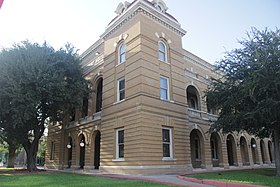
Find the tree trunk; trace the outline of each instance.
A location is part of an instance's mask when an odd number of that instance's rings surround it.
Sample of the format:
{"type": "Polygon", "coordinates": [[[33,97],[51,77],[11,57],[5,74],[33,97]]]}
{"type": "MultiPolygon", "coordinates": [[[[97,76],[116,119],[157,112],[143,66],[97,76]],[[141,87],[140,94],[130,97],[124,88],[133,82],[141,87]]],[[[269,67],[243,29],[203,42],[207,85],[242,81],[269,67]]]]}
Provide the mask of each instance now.
{"type": "Polygon", "coordinates": [[[9,144],[8,152],[9,150],[8,161],[7,168],[14,168],[14,164],[15,156],[16,146],[12,143],[9,144]]]}
{"type": "Polygon", "coordinates": [[[37,170],[36,163],[37,154],[39,141],[35,141],[35,140],[30,144],[29,142],[29,146],[23,145],[27,155],[27,170],[30,172],[35,171],[37,170]]]}
{"type": "Polygon", "coordinates": [[[280,177],[280,149],[279,144],[280,146],[279,142],[280,144],[280,127],[275,127],[274,130],[274,138],[273,136],[274,142],[274,152],[275,158],[276,172],[277,170],[276,176],[280,177]]]}

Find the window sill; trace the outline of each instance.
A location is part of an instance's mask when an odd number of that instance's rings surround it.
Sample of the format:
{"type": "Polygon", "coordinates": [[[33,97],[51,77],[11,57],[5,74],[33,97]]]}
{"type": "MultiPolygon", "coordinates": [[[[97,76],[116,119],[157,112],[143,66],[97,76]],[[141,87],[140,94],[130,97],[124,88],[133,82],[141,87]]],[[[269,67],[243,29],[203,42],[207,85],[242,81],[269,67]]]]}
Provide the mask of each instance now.
{"type": "Polygon", "coordinates": [[[126,160],[123,158],[118,158],[116,159],[112,159],[113,162],[122,162],[126,160]]]}
{"type": "Polygon", "coordinates": [[[125,61],[121,63],[118,62],[118,64],[114,66],[117,67],[125,63],[127,61],[125,61]]]}
{"type": "Polygon", "coordinates": [[[165,99],[160,98],[160,100],[172,103],[174,103],[174,101],[173,100],[165,99]]]}
{"type": "Polygon", "coordinates": [[[163,156],[162,161],[176,161],[176,159],[169,157],[164,157],[163,156]]]}
{"type": "Polygon", "coordinates": [[[159,61],[167,64],[169,65],[171,64],[167,61],[164,61],[160,59],[158,59],[159,61]]]}
{"type": "Polygon", "coordinates": [[[125,101],[125,99],[122,100],[118,101],[117,100],[114,104],[113,102],[114,105],[125,101]]]}

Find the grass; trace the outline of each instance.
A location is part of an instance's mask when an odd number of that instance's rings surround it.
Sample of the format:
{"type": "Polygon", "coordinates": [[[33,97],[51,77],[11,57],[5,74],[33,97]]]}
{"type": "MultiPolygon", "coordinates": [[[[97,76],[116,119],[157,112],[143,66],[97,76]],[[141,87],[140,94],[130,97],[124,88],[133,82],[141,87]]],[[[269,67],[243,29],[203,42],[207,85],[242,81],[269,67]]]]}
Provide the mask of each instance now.
{"type": "Polygon", "coordinates": [[[247,184],[252,184],[268,186],[275,187],[279,187],[280,185],[280,177],[276,177],[276,169],[269,168],[263,169],[262,167],[262,169],[242,170],[235,171],[217,172],[201,174],[188,175],[188,177],[192,177],[194,178],[201,179],[220,180],[230,182],[235,182],[247,184]]]}
{"type": "Polygon", "coordinates": [[[171,185],[166,185],[158,183],[149,182],[132,180],[113,179],[100,177],[91,176],[78,174],[58,173],[48,173],[26,174],[27,173],[21,174],[16,174],[8,173],[4,174],[4,172],[0,173],[0,186],[3,187],[38,187],[36,186],[45,187],[50,187],[54,186],[61,187],[81,187],[85,186],[108,187],[132,187],[130,186],[137,187],[171,187],[171,185]]]}

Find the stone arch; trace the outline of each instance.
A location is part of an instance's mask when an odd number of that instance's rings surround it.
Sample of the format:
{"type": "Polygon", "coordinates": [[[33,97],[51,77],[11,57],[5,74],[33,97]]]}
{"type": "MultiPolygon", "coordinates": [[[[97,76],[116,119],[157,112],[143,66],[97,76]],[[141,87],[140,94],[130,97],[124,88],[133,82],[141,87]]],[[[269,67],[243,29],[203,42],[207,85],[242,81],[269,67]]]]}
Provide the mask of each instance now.
{"type": "Polygon", "coordinates": [[[205,158],[204,143],[204,139],[202,134],[200,130],[196,129],[193,129],[190,134],[190,139],[191,155],[191,159],[193,168],[205,168],[205,158]]]}
{"type": "Polygon", "coordinates": [[[93,156],[92,154],[93,158],[93,164],[95,169],[99,169],[100,163],[100,148],[101,136],[101,132],[98,130],[94,130],[94,132],[92,134],[92,139],[91,143],[92,142],[91,146],[93,151],[92,150],[93,156]]]}
{"type": "Polygon", "coordinates": [[[196,86],[192,85],[188,85],[186,89],[186,95],[188,107],[196,110],[201,110],[201,102],[200,93],[196,86]]]}
{"type": "Polygon", "coordinates": [[[266,151],[265,144],[263,140],[260,140],[260,146],[261,154],[262,162],[265,163],[266,163],[267,159],[266,158],[266,151]]]}
{"type": "Polygon", "coordinates": [[[273,163],[274,161],[274,152],[272,144],[272,143],[269,139],[268,143],[268,147],[270,162],[273,163]]]}
{"type": "Polygon", "coordinates": [[[79,154],[79,165],[81,169],[83,169],[85,164],[85,152],[86,142],[89,142],[87,141],[86,140],[86,136],[82,133],[80,133],[78,137],[79,154]]]}
{"type": "Polygon", "coordinates": [[[212,134],[211,132],[210,141],[210,145],[211,153],[212,163],[213,167],[217,167],[221,166],[222,162],[223,164],[222,149],[222,143],[221,138],[217,132],[213,132],[212,134]]]}
{"type": "Polygon", "coordinates": [[[67,152],[67,160],[68,168],[71,168],[72,162],[72,158],[73,146],[74,146],[72,137],[70,136],[68,136],[67,141],[67,146],[66,144],[67,152]]]}
{"type": "Polygon", "coordinates": [[[248,149],[248,145],[246,140],[244,136],[241,136],[240,139],[239,146],[240,144],[241,157],[243,165],[250,165],[249,158],[248,149]]]}
{"type": "Polygon", "coordinates": [[[226,140],[227,149],[228,161],[229,166],[236,166],[238,165],[237,158],[236,144],[234,136],[232,134],[228,134],[226,140]]]}
{"type": "Polygon", "coordinates": [[[254,138],[251,138],[251,141],[250,146],[251,144],[250,148],[251,146],[252,158],[253,164],[259,164],[260,162],[259,163],[258,149],[256,141],[254,138]]]}

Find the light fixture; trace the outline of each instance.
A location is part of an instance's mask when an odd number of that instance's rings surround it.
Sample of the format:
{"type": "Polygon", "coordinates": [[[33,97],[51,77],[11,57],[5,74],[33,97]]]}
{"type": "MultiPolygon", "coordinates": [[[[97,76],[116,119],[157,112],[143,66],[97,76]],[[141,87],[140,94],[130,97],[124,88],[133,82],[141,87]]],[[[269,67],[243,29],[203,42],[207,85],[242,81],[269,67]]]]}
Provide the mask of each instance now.
{"type": "Polygon", "coordinates": [[[84,147],[85,146],[85,142],[84,144],[83,139],[80,143],[80,147],[84,147]]]}
{"type": "Polygon", "coordinates": [[[252,144],[252,148],[256,148],[256,144],[252,144]]]}
{"type": "Polygon", "coordinates": [[[72,147],[70,143],[68,145],[67,143],[67,148],[70,149],[72,147]]]}
{"type": "Polygon", "coordinates": [[[101,53],[97,51],[95,54],[97,56],[101,53]]]}

